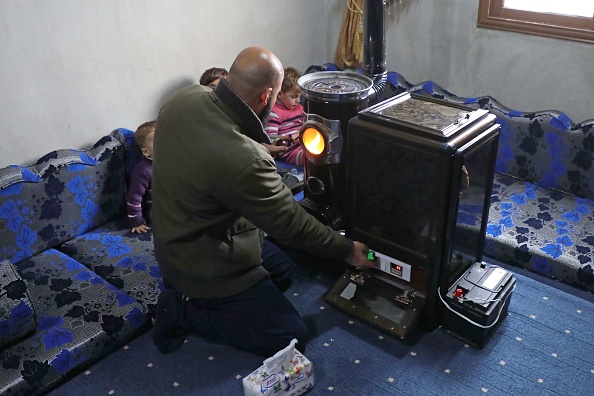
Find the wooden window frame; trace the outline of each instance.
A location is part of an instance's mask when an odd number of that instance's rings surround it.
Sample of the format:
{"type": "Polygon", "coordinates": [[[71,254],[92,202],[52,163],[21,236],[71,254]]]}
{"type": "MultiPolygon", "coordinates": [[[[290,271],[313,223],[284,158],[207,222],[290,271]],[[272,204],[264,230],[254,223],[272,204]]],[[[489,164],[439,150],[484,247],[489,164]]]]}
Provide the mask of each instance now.
{"type": "Polygon", "coordinates": [[[504,0],[480,0],[479,7],[477,26],[487,28],[497,29],[538,35],[563,39],[574,40],[589,43],[594,43],[594,16],[590,17],[586,17],[568,16],[509,9],[503,7],[504,0]]]}

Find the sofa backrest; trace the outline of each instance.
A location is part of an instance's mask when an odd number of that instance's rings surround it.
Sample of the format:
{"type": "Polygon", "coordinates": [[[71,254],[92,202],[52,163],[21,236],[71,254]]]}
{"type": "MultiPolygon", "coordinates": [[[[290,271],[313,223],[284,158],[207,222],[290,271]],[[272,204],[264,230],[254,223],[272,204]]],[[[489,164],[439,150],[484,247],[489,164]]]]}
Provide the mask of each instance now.
{"type": "Polygon", "coordinates": [[[126,153],[125,136],[117,130],[102,138],[90,150],[82,151],[66,149],[54,151],[42,157],[34,164],[26,167],[12,166],[0,169],[0,261],[6,259],[16,263],[34,254],[55,246],[87,231],[123,215],[125,208],[125,193],[126,153]]]}
{"type": "Polygon", "coordinates": [[[411,86],[402,77],[391,77],[397,84],[406,87],[407,91],[425,95],[474,108],[486,109],[497,117],[497,121],[501,126],[496,172],[502,173],[522,179],[544,187],[551,188],[585,198],[594,199],[594,118],[575,125],[565,114],[554,110],[535,112],[522,112],[510,109],[489,96],[470,98],[459,97],[447,91],[430,81],[411,86]]]}

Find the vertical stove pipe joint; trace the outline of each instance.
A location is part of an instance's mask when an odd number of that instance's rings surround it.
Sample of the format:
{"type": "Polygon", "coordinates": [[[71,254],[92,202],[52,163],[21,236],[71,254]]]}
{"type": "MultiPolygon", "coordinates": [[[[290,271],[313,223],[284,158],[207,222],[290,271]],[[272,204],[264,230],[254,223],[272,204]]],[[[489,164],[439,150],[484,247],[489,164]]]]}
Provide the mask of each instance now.
{"type": "Polygon", "coordinates": [[[364,60],[363,73],[373,80],[373,85],[368,96],[370,105],[377,103],[386,87],[387,81],[386,59],[385,26],[386,0],[363,0],[363,41],[363,56],[364,60]]]}

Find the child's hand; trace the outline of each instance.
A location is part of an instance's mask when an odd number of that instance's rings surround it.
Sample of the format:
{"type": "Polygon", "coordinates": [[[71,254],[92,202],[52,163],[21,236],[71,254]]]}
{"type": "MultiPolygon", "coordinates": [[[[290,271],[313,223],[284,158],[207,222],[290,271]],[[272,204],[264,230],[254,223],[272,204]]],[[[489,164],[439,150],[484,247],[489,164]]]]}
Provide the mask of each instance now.
{"type": "Polygon", "coordinates": [[[274,143],[277,146],[284,146],[288,147],[289,146],[293,143],[293,139],[289,136],[284,136],[286,137],[281,137],[277,139],[274,143]]]}
{"type": "Polygon", "coordinates": [[[144,233],[150,230],[151,228],[145,224],[142,224],[142,225],[135,227],[132,228],[131,232],[134,233],[144,233]]]}
{"type": "Polygon", "coordinates": [[[268,149],[272,157],[276,157],[279,154],[283,152],[287,151],[288,148],[285,146],[279,146],[271,144],[268,144],[264,143],[263,145],[268,149]]]}

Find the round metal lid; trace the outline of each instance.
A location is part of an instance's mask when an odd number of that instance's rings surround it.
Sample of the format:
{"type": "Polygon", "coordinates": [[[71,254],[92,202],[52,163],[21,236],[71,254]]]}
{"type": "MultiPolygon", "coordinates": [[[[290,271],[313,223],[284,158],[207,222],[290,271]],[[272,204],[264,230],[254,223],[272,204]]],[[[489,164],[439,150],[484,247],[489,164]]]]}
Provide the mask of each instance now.
{"type": "Polygon", "coordinates": [[[340,103],[349,102],[353,102],[365,99],[368,95],[370,90],[373,85],[373,81],[368,77],[357,73],[344,71],[322,71],[304,75],[298,79],[298,85],[301,87],[303,95],[306,99],[340,103]]]}

